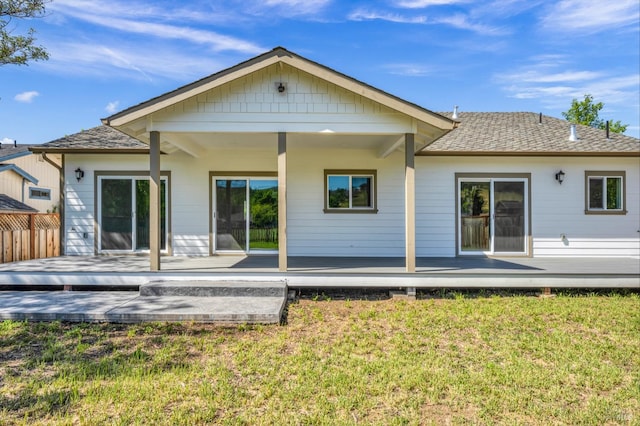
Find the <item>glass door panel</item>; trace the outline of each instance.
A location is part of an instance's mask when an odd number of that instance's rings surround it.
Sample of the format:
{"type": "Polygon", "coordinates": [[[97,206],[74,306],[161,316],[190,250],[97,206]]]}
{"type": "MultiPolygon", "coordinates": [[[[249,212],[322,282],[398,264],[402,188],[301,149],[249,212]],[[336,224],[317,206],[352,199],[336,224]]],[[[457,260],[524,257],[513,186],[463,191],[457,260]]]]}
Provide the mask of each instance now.
{"type": "Polygon", "coordinates": [[[460,250],[468,252],[486,252],[490,250],[490,182],[479,182],[465,181],[460,183],[460,234],[460,250]]]}
{"type": "Polygon", "coordinates": [[[247,180],[232,180],[220,179],[215,181],[216,201],[216,250],[247,251],[247,180]]]}
{"type": "Polygon", "coordinates": [[[525,252],[525,181],[495,181],[494,184],[494,252],[525,252]]]}
{"type": "MultiPolygon", "coordinates": [[[[136,196],[135,200],[136,206],[135,214],[136,234],[136,250],[147,250],[150,248],[149,237],[149,232],[150,226],[149,222],[150,200],[150,187],[148,179],[135,181],[136,196]]],[[[166,250],[166,180],[161,180],[160,220],[161,230],[160,239],[161,237],[161,250],[166,250]]]]}
{"type": "Polygon", "coordinates": [[[260,250],[278,250],[278,183],[276,179],[251,179],[249,187],[249,204],[250,208],[249,227],[249,248],[251,251],[260,250]]]}
{"type": "Polygon", "coordinates": [[[101,184],[101,250],[131,250],[133,242],[132,217],[133,213],[132,206],[132,188],[131,179],[102,179],[101,184]]]}

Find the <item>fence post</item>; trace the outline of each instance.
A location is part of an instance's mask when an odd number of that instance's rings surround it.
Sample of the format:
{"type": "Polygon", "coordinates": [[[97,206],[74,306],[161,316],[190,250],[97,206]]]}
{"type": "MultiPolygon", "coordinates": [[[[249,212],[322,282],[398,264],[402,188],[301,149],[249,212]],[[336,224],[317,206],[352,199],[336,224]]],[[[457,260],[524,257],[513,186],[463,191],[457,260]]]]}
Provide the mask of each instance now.
{"type": "Polygon", "coordinates": [[[30,236],[29,253],[29,259],[35,259],[35,215],[33,214],[29,214],[29,232],[30,236]]]}

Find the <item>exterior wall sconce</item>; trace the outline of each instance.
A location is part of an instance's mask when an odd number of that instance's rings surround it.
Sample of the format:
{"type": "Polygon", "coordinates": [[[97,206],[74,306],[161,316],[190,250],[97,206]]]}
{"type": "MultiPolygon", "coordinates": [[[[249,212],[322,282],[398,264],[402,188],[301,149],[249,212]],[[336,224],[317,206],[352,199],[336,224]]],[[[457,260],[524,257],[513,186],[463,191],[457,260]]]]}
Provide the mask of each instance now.
{"type": "Polygon", "coordinates": [[[287,88],[285,83],[281,82],[277,82],[276,84],[275,82],[277,92],[280,94],[284,94],[285,93],[287,88]]]}
{"type": "Polygon", "coordinates": [[[561,170],[555,174],[555,178],[561,185],[564,180],[565,174],[565,173],[561,170]]]}
{"type": "Polygon", "coordinates": [[[84,171],[78,167],[75,171],[75,176],[78,182],[79,182],[83,179],[84,175],[84,171]]]}

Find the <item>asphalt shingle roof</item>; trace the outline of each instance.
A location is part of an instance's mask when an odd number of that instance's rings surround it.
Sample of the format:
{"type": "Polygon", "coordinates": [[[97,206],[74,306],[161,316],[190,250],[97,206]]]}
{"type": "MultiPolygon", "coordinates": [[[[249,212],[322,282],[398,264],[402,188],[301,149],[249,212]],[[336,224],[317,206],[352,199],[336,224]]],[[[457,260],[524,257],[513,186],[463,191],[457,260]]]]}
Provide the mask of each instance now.
{"type": "Polygon", "coordinates": [[[0,194],[0,212],[31,212],[35,213],[37,210],[21,202],[10,197],[5,194],[0,194]]]}
{"type": "Polygon", "coordinates": [[[107,126],[102,125],[60,138],[38,146],[34,147],[34,151],[71,150],[148,150],[148,145],[117,130],[107,126]]]}
{"type": "MultiPolygon", "coordinates": [[[[590,155],[607,154],[640,155],[640,140],[632,137],[611,132],[608,140],[605,131],[577,124],[578,141],[569,141],[570,123],[564,120],[544,115],[540,124],[539,114],[530,112],[460,112],[458,116],[459,126],[422,150],[422,154],[429,155],[452,153],[491,154],[501,153],[522,154],[560,154],[574,155],[579,154],[590,155]]],[[[451,117],[451,112],[442,114],[451,117]]]]}
{"type": "Polygon", "coordinates": [[[29,149],[32,145],[19,145],[15,146],[12,144],[0,144],[0,161],[7,161],[14,158],[19,157],[30,154],[29,149]]]}

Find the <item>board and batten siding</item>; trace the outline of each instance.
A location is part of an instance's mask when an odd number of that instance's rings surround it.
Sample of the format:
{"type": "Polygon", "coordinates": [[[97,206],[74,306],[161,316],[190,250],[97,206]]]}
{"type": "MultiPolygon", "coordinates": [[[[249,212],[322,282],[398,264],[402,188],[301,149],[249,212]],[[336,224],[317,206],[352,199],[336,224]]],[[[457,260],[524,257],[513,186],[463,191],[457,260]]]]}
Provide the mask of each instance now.
{"type": "Polygon", "coordinates": [[[637,158],[544,157],[529,157],[525,158],[509,157],[418,157],[416,161],[417,243],[417,256],[455,256],[456,221],[455,200],[456,192],[455,173],[531,173],[531,203],[532,221],[531,225],[533,257],[640,256],[640,177],[637,158]],[[624,171],[626,175],[626,215],[585,215],[585,171],[624,171]],[[555,175],[560,169],[565,172],[565,181],[560,185],[555,179],[555,175]]]}

